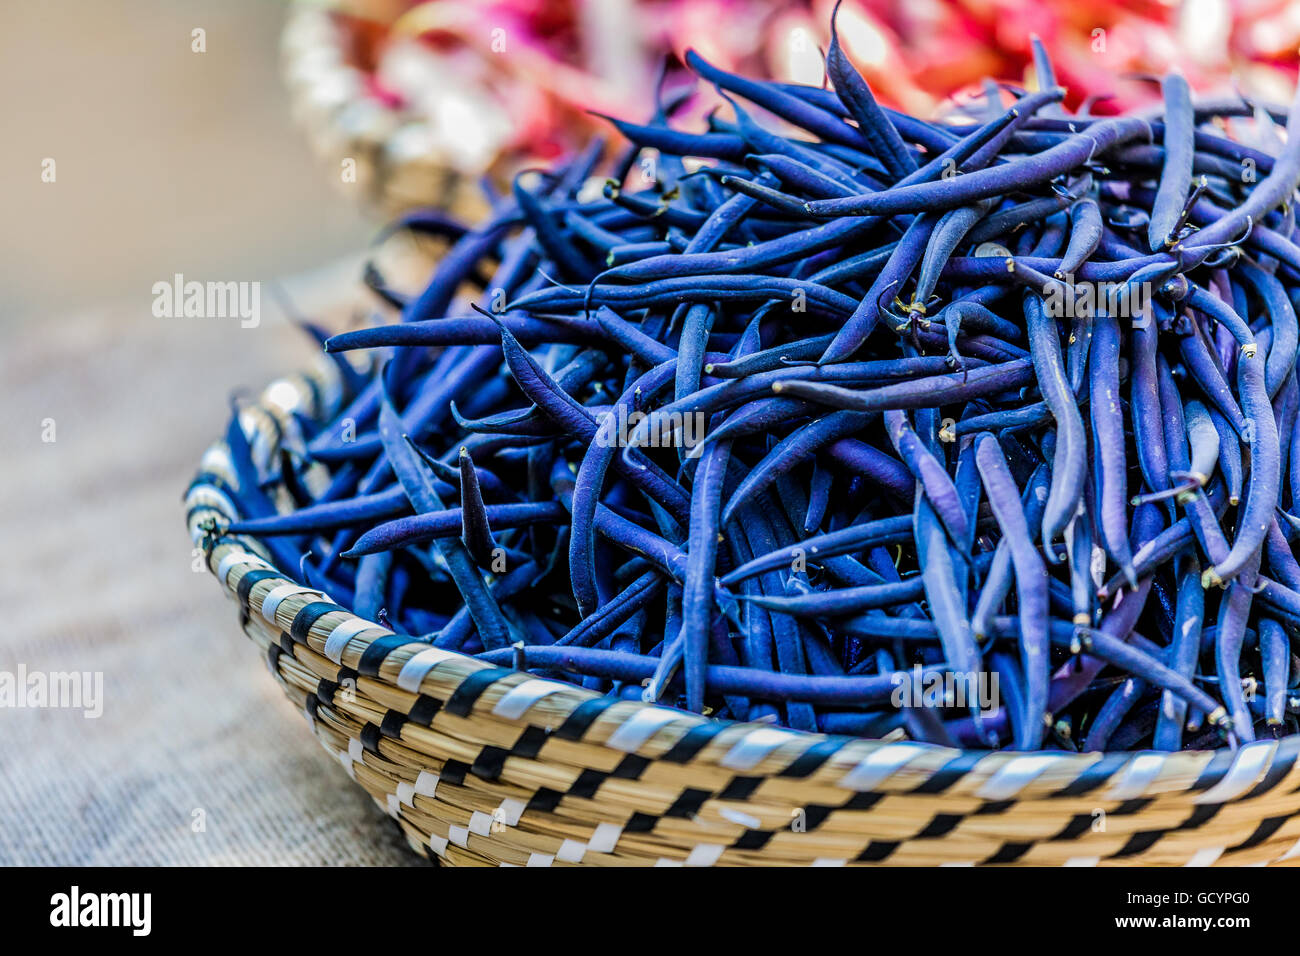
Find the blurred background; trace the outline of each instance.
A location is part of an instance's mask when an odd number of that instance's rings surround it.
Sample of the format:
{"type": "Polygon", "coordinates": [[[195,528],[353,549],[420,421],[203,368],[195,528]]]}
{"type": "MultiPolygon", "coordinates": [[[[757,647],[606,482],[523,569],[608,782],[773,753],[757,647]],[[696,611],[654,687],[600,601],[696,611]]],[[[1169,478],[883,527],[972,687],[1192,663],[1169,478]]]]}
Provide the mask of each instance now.
{"type": "MultiPolygon", "coordinates": [[[[695,48],[725,68],[792,81],[819,84],[833,0],[338,0],[332,3],[273,0],[48,0],[0,4],[0,97],[7,126],[0,159],[6,223],[0,231],[0,322],[145,296],[153,282],[183,270],[207,278],[267,279],[312,269],[357,249],[371,234],[367,215],[447,196],[438,170],[457,169],[471,184],[481,171],[552,159],[604,125],[584,112],[590,108],[640,117],[662,54],[695,48]],[[352,202],[344,200],[338,159],[347,155],[361,164],[352,202]],[[41,179],[45,159],[55,160],[56,182],[41,179]],[[204,31],[205,52],[192,50],[195,29],[204,31]],[[281,32],[292,7],[294,18],[280,54],[281,32]],[[375,201],[378,176],[391,193],[375,201]]],[[[1075,105],[1094,95],[1099,113],[1154,102],[1159,90],[1139,77],[1182,68],[1197,89],[1288,100],[1300,41],[1300,4],[1283,0],[1033,0],[848,0],[839,16],[845,46],[885,102],[925,116],[942,112],[947,99],[976,93],[985,77],[1026,84],[1033,78],[1028,36],[1040,34],[1075,105]]]]}
{"type": "Polygon", "coordinates": [[[0,322],[7,324],[119,301],[150,304],[152,283],[180,271],[201,279],[264,279],[311,269],[359,248],[371,232],[357,204],[341,201],[288,118],[290,102],[280,75],[277,53],[286,4],[267,0],[45,0],[0,4],[0,111],[6,120],[0,165],[5,223],[0,228],[0,322]],[[191,52],[191,30],[206,30],[206,53],[191,52]],[[54,158],[56,182],[42,182],[42,161],[54,158]]]}
{"type": "MultiPolygon", "coordinates": [[[[339,0],[333,4],[256,0],[7,0],[0,10],[0,436],[7,460],[0,470],[0,588],[0,671],[88,671],[104,678],[103,716],[53,709],[0,709],[0,864],[411,863],[394,827],[324,752],[238,631],[236,609],[192,556],[180,498],[204,450],[224,426],[231,392],[255,390],[319,350],[284,317],[273,289],[328,328],[365,318],[358,280],[368,244],[385,214],[422,202],[472,210],[478,178],[555,158],[602,126],[588,108],[645,117],[662,54],[695,47],[724,68],[818,85],[832,0],[433,0],[339,0]],[[263,282],[261,323],[153,316],[153,285],[179,273],[194,281],[263,282]]],[[[969,107],[984,78],[1034,86],[1029,34],[1042,36],[1072,105],[1104,112],[1151,106],[1159,92],[1146,76],[1181,68],[1199,91],[1288,101],[1295,81],[1300,9],[1296,0],[847,0],[838,20],[847,51],[887,103],[931,116],[969,107]]],[[[419,259],[400,287],[419,285],[419,259]]]]}

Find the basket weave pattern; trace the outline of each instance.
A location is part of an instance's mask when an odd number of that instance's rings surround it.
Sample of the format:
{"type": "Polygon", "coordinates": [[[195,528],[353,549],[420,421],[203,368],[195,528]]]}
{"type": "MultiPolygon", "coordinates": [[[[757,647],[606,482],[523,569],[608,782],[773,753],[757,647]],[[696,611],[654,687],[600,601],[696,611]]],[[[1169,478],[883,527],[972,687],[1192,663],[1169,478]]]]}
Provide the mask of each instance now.
{"type": "MultiPolygon", "coordinates": [[[[474,865],[972,865],[1295,865],[1300,859],[1300,740],[1262,741],[1231,751],[1118,754],[966,752],[907,741],[882,742],[804,733],[763,724],[722,722],[668,708],[613,699],[411,640],[357,616],[274,570],[255,538],[211,535],[212,523],[227,524],[237,511],[225,489],[236,484],[224,442],[210,447],[185,502],[190,533],[228,593],[239,602],[242,629],[262,650],[272,674],[307,717],[322,745],[401,827],[413,849],[443,863],[474,865]]],[[[339,398],[332,368],[322,367],[272,384],[242,418],[260,466],[271,459],[293,423],[287,407],[311,416],[331,413],[339,398]]]]}

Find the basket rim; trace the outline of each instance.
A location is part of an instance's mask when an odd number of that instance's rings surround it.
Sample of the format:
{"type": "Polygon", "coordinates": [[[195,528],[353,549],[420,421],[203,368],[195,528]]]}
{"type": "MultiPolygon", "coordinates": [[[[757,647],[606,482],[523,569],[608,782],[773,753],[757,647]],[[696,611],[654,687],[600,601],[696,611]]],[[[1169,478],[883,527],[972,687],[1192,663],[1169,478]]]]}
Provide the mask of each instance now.
{"type": "MultiPolygon", "coordinates": [[[[1300,756],[1300,735],[1256,741],[1231,750],[1079,752],[962,749],[909,740],[892,741],[796,730],[768,723],[722,720],[655,703],[612,699],[579,686],[496,665],[403,636],[332,601],[326,593],[299,585],[276,567],[256,536],[226,534],[213,524],[234,521],[239,511],[221,485],[238,488],[224,440],[215,441],[206,451],[198,474],[185,493],[187,523],[195,548],[202,548],[207,566],[248,616],[259,615],[285,638],[302,643],[324,617],[333,615],[325,646],[335,663],[378,655],[379,662],[367,676],[392,688],[451,699],[474,685],[465,716],[491,683],[507,685],[506,695],[527,683],[521,698],[561,692],[578,702],[607,701],[590,723],[602,722],[609,732],[600,740],[587,735],[584,742],[616,754],[636,754],[658,760],[695,727],[710,726],[709,739],[728,737],[731,749],[710,747],[690,758],[693,762],[735,770],[738,761],[756,773],[797,778],[801,759],[817,754],[814,771],[831,758],[848,771],[839,785],[855,790],[905,794],[953,772],[974,779],[967,793],[989,802],[1077,796],[1093,792],[1132,799],[1163,794],[1191,796],[1194,803],[1221,804],[1258,796],[1288,777],[1300,756]],[[660,732],[672,725],[683,732],[666,741],[660,732]]],[[[322,358],[311,369],[272,381],[254,402],[241,409],[241,425],[252,432],[254,453],[265,463],[294,424],[291,409],[314,419],[333,412],[342,397],[337,371],[322,358]]],[[[519,725],[539,726],[525,708],[513,718],[519,725]]]]}

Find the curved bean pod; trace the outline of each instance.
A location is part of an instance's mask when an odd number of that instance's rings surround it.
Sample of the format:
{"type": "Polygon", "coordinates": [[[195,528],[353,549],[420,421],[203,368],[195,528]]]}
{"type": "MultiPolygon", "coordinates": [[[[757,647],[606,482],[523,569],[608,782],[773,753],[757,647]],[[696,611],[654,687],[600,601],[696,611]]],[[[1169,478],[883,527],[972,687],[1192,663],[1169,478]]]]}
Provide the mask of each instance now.
{"type": "Polygon", "coordinates": [[[1033,749],[1038,746],[1049,722],[1047,711],[1048,665],[1048,627],[1047,572],[1029,534],[1029,525],[1014,482],[996,438],[987,433],[976,438],[976,462],[994,514],[1009,546],[1015,573],[1020,623],[1021,651],[1026,687],[1024,717],[1015,745],[1020,749],[1033,749]]]}

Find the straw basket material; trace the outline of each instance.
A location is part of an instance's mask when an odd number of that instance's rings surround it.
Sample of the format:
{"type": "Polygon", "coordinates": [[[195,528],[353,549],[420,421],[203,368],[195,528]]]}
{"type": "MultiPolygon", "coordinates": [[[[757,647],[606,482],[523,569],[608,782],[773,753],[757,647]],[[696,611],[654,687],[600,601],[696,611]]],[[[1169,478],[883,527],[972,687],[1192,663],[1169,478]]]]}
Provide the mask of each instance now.
{"type": "MultiPolygon", "coordinates": [[[[237,487],[224,443],[208,450],[186,500],[189,530],[209,567],[239,604],[240,620],[289,698],[300,705],[324,747],[402,828],[412,847],[438,862],[491,865],[841,865],[845,864],[1194,865],[1293,864],[1300,860],[1300,739],[1293,737],[1213,752],[1094,754],[964,752],[902,740],[870,741],[790,731],[769,725],[722,722],[668,708],[621,701],[416,642],[355,616],[320,593],[300,586],[271,566],[259,541],[219,533],[236,512],[226,488],[237,487]]],[[[275,382],[240,416],[260,467],[298,438],[293,410],[309,417],[332,414],[340,396],[333,368],[321,368],[275,382]]]]}
{"type": "MultiPolygon", "coordinates": [[[[427,129],[422,117],[387,105],[369,93],[364,72],[349,64],[349,41],[327,5],[300,0],[290,6],[281,42],[282,71],[290,94],[293,119],[303,129],[312,148],[340,187],[385,218],[415,206],[431,205],[461,213],[471,220],[482,213],[484,206],[478,185],[479,175],[488,170],[460,170],[428,143],[427,129]]],[[[378,15],[392,4],[370,4],[378,15]]]]}

